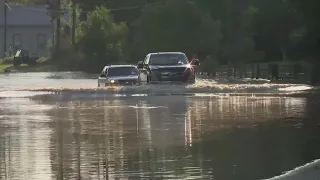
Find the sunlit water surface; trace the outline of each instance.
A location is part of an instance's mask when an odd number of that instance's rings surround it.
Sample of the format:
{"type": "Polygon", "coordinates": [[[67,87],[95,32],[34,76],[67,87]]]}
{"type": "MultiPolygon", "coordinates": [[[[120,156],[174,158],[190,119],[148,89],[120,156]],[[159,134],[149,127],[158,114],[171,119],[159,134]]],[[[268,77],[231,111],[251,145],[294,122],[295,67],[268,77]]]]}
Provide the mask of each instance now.
{"type": "Polygon", "coordinates": [[[101,88],[97,90],[95,76],[78,73],[28,73],[18,74],[0,75],[0,137],[0,179],[40,179],[115,179],[185,179],[250,180],[274,178],[273,179],[307,180],[320,179],[320,142],[319,96],[302,96],[314,88],[305,85],[294,85],[242,82],[230,84],[221,84],[212,80],[199,79],[195,85],[186,86],[180,85],[157,85],[111,89],[101,88]],[[299,92],[302,97],[289,97],[299,92]]]}

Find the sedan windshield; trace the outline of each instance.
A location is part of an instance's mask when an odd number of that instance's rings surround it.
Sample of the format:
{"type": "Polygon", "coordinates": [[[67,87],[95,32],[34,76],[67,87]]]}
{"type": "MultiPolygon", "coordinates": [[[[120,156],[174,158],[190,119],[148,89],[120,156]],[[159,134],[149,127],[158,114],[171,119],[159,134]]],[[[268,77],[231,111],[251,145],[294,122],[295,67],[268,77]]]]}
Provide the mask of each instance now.
{"type": "Polygon", "coordinates": [[[181,65],[186,64],[188,63],[187,58],[184,54],[154,54],[150,56],[150,60],[149,64],[152,65],[181,65]]]}
{"type": "Polygon", "coordinates": [[[138,69],[134,67],[111,67],[113,68],[109,68],[107,72],[107,77],[124,76],[138,75],[139,73],[138,69]]]}

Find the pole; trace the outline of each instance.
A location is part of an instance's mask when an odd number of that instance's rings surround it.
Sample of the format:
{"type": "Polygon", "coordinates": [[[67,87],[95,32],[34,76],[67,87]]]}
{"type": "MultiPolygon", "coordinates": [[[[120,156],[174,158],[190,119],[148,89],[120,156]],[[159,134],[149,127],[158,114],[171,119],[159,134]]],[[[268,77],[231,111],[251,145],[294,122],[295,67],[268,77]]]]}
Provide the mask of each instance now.
{"type": "Polygon", "coordinates": [[[60,21],[61,23],[60,15],[61,1],[59,0],[57,0],[57,8],[53,10],[57,10],[59,12],[57,17],[56,18],[56,29],[57,27],[56,32],[56,46],[57,50],[59,49],[60,45],[60,28],[61,24],[60,21]]]}
{"type": "Polygon", "coordinates": [[[73,0],[72,3],[72,44],[74,47],[75,43],[75,27],[76,15],[76,11],[75,0],[73,0]]]}
{"type": "MultiPolygon", "coordinates": [[[[227,48],[230,49],[232,44],[232,14],[233,11],[232,6],[232,0],[226,0],[226,11],[227,27],[227,48]]],[[[228,55],[229,67],[230,68],[229,71],[231,71],[231,66],[233,63],[233,61],[232,56],[228,55]]],[[[231,74],[230,75],[231,77],[231,74]]]]}
{"type": "Polygon", "coordinates": [[[54,34],[55,29],[55,25],[54,20],[51,16],[51,21],[52,35],[52,47],[54,47],[55,43],[55,34],[54,36],[55,32],[54,34]]]}
{"type": "Polygon", "coordinates": [[[4,3],[4,56],[6,56],[7,46],[7,0],[5,0],[4,3]]]}

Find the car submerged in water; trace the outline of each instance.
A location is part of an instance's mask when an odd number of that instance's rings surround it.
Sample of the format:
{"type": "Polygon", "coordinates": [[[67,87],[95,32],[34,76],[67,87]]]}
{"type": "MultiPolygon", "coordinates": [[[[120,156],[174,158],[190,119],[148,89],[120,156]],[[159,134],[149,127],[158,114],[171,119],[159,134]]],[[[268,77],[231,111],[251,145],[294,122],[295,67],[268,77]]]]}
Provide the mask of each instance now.
{"type": "Polygon", "coordinates": [[[198,59],[195,60],[191,63],[188,62],[188,58],[184,53],[180,52],[159,52],[157,53],[150,53],[146,55],[144,61],[139,61],[137,66],[140,71],[140,78],[141,82],[146,83],[172,82],[195,83],[195,66],[201,65],[198,59]]]}
{"type": "Polygon", "coordinates": [[[105,66],[103,69],[101,74],[98,79],[98,87],[105,86],[116,86],[135,85],[140,85],[139,71],[136,66],[130,65],[111,65],[109,66],[105,66]]]}

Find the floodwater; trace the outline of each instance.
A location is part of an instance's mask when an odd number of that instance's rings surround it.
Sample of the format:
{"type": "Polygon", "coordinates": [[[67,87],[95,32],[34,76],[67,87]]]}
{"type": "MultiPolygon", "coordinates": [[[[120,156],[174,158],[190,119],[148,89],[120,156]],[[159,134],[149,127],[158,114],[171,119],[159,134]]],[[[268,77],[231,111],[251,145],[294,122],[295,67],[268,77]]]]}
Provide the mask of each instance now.
{"type": "Polygon", "coordinates": [[[87,75],[80,73],[27,73],[19,74],[0,75],[0,179],[16,180],[21,179],[35,180],[72,179],[201,179],[228,180],[257,180],[261,179],[320,180],[320,122],[319,113],[320,97],[315,94],[316,89],[306,85],[292,84],[271,84],[267,82],[241,82],[230,84],[223,84],[210,80],[199,79],[195,85],[186,86],[178,85],[145,85],[137,87],[109,88],[96,88],[95,75],[87,75]]]}

